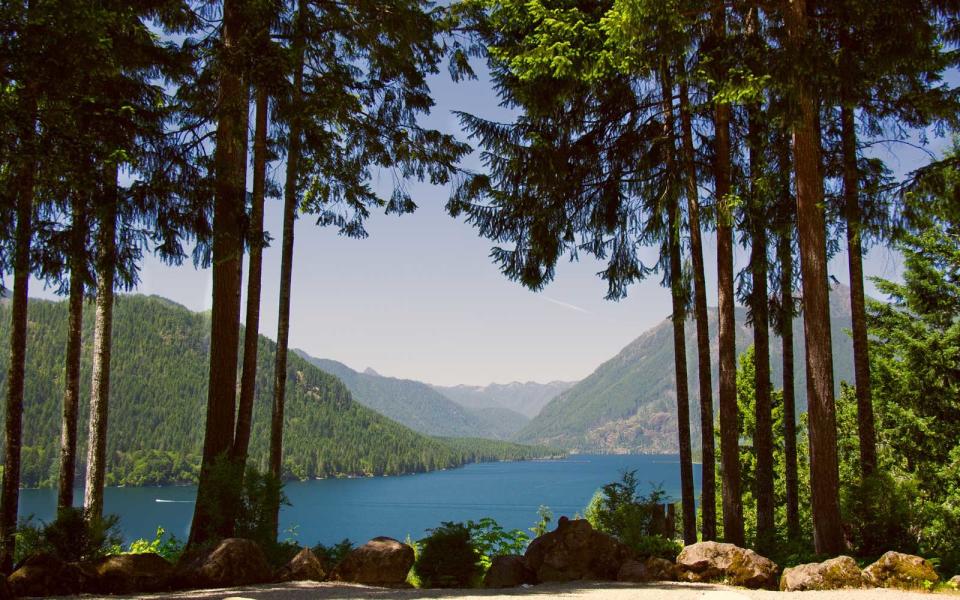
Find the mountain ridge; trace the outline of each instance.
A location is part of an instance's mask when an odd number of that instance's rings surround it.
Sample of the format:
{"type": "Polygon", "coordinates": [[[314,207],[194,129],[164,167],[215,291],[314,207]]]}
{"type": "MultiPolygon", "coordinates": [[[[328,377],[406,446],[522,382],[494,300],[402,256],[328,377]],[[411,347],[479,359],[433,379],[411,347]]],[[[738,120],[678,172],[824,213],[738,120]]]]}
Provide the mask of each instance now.
{"type": "MultiPolygon", "coordinates": [[[[672,323],[666,319],[643,333],[584,379],[555,398],[512,439],[516,441],[543,443],[578,452],[624,453],[677,453],[675,372],[674,368],[672,323]]],[[[840,380],[852,381],[852,342],[846,332],[850,327],[849,288],[838,286],[831,292],[831,314],[836,386],[839,391],[840,380]]],[[[692,428],[694,441],[699,439],[699,396],[695,324],[691,318],[686,325],[686,340],[692,428]]],[[[805,372],[803,361],[803,316],[794,319],[795,357],[795,390],[799,412],[806,407],[805,372]]],[[[746,308],[736,307],[736,334],[738,355],[752,343],[752,332],[746,321],[746,308]]],[[[716,407],[718,372],[716,358],[718,350],[716,307],[709,310],[714,402],[716,407]]],[[[771,375],[774,386],[782,385],[782,368],[780,338],[771,336],[771,375]]]]}

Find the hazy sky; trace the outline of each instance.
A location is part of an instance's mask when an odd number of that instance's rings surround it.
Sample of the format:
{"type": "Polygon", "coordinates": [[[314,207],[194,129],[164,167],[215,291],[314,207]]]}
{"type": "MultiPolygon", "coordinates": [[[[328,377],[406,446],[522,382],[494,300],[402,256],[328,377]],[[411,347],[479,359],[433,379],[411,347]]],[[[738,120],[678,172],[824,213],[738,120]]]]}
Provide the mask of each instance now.
{"type": "MultiPolygon", "coordinates": [[[[462,221],[452,219],[444,212],[448,189],[415,184],[416,213],[400,217],[376,215],[368,223],[369,239],[355,240],[339,237],[334,229],[318,228],[308,214],[297,222],[292,296],[290,345],[318,357],[335,359],[359,370],[372,367],[382,374],[446,385],[518,381],[578,380],[670,313],[669,292],[659,285],[659,274],[632,288],[627,299],[616,303],[603,300],[607,285],[595,275],[601,265],[589,259],[559,265],[556,280],[541,293],[532,293],[502,276],[489,258],[490,244],[462,221]]],[[[486,79],[453,85],[445,74],[432,79],[437,105],[427,123],[450,132],[460,132],[452,110],[462,110],[491,118],[507,118],[486,79]]],[[[194,269],[191,264],[172,269],[149,257],[143,266],[140,293],[162,295],[197,311],[210,307],[211,271],[194,269]]],[[[260,333],[276,339],[281,219],[280,201],[268,201],[265,226],[275,239],[265,252],[260,333]]],[[[873,250],[866,264],[866,274],[896,278],[900,264],[893,251],[873,250]]],[[[709,302],[716,305],[714,235],[705,236],[709,302]]],[[[915,167],[923,155],[897,148],[893,167],[902,171],[915,167]]],[[[830,273],[846,284],[848,280],[845,255],[832,261],[830,273]]],[[[52,297],[38,282],[32,283],[31,296],[52,297]]],[[[746,263],[746,255],[741,251],[735,260],[738,270],[746,263]]],[[[273,163],[274,176],[281,180],[283,164],[273,163]]],[[[475,155],[464,164],[477,166],[475,155]]]]}

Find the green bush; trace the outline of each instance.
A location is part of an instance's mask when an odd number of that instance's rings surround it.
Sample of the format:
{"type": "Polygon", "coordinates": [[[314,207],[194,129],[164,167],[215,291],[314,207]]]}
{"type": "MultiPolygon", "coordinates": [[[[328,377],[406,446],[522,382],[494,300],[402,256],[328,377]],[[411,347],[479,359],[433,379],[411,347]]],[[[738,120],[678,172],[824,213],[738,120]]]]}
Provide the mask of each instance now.
{"type": "Polygon", "coordinates": [[[919,550],[917,538],[909,528],[917,521],[910,505],[917,492],[909,483],[898,482],[886,473],[876,473],[842,490],[842,504],[844,520],[848,525],[848,534],[858,557],[877,557],[890,549],[915,555],[919,550]]]}
{"type": "Polygon", "coordinates": [[[655,511],[662,511],[665,494],[661,488],[655,488],[646,496],[639,494],[635,470],[622,473],[621,481],[608,484],[596,492],[585,510],[585,517],[596,530],[613,535],[641,556],[656,556],[672,560],[676,558],[681,549],[680,545],[670,537],[664,537],[660,531],[656,531],[655,511]]]}
{"type": "Polygon", "coordinates": [[[31,519],[21,521],[17,534],[16,563],[20,562],[33,554],[48,553],[66,562],[97,559],[108,554],[123,541],[117,529],[119,519],[115,514],[97,518],[83,508],[69,508],[60,510],[55,521],[34,525],[31,519]]]}
{"type": "Polygon", "coordinates": [[[467,587],[478,583],[483,573],[481,555],[471,538],[471,531],[462,523],[443,522],[440,527],[430,530],[430,535],[419,541],[420,552],[414,565],[414,572],[423,587],[444,588],[467,587]]]}
{"type": "Polygon", "coordinates": [[[325,567],[331,570],[343,560],[349,552],[353,550],[354,544],[346,538],[339,542],[328,546],[321,543],[316,544],[312,549],[313,554],[324,563],[325,567]]]}
{"type": "Polygon", "coordinates": [[[130,543],[126,551],[122,552],[127,554],[150,553],[157,554],[172,563],[176,563],[184,551],[185,544],[174,535],[166,533],[163,527],[158,527],[154,540],[148,540],[141,538],[130,543]]]}
{"type": "Polygon", "coordinates": [[[475,521],[468,521],[465,527],[469,530],[472,543],[474,547],[480,555],[481,565],[484,571],[490,567],[493,558],[498,556],[523,553],[530,541],[530,537],[522,530],[504,530],[493,518],[488,517],[475,521]]]}

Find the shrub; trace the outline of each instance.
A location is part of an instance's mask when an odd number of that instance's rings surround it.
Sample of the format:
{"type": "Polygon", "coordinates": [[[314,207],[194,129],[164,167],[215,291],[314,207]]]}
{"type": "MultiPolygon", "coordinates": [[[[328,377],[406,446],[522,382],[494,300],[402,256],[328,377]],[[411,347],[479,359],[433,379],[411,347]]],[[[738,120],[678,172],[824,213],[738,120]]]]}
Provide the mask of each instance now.
{"type": "Polygon", "coordinates": [[[657,556],[669,559],[675,559],[681,549],[679,544],[672,539],[664,536],[657,529],[656,511],[661,511],[665,495],[662,489],[656,487],[646,497],[638,493],[638,484],[635,471],[627,471],[622,474],[621,481],[608,484],[596,492],[585,510],[585,517],[596,530],[613,535],[640,555],[657,556]]]}
{"type": "Polygon", "coordinates": [[[324,563],[325,567],[331,570],[339,564],[354,547],[354,544],[346,538],[339,542],[328,546],[321,543],[316,544],[312,549],[313,554],[324,563]]]}
{"type": "Polygon", "coordinates": [[[128,548],[124,553],[130,554],[143,553],[154,553],[175,564],[183,552],[185,547],[184,543],[175,536],[171,534],[167,534],[163,527],[158,527],[156,533],[154,540],[141,539],[135,540],[129,544],[128,548]]]}
{"type": "Polygon", "coordinates": [[[96,559],[106,555],[121,544],[122,539],[116,528],[119,520],[115,514],[97,518],[83,508],[67,508],[59,511],[55,521],[33,525],[31,518],[21,522],[17,532],[17,548],[16,559],[17,563],[34,554],[45,552],[67,562],[96,559]]]}
{"type": "Polygon", "coordinates": [[[430,530],[430,535],[419,541],[420,553],[414,565],[415,575],[424,587],[467,587],[477,582],[482,575],[481,556],[471,538],[471,531],[462,523],[443,522],[440,527],[430,530]]]}
{"type": "Polygon", "coordinates": [[[492,564],[492,559],[497,556],[515,554],[523,554],[531,538],[522,530],[516,530],[508,531],[503,529],[494,519],[487,517],[476,522],[468,520],[466,527],[470,533],[470,537],[474,547],[480,555],[481,565],[484,571],[492,564]]]}
{"type": "Polygon", "coordinates": [[[849,487],[843,489],[842,506],[850,540],[858,555],[865,557],[876,557],[891,549],[912,554],[918,551],[917,537],[910,531],[911,524],[917,522],[912,508],[912,500],[917,494],[909,483],[899,483],[888,474],[878,472],[849,487]]]}
{"type": "Polygon", "coordinates": [[[549,507],[543,505],[539,506],[537,511],[538,521],[530,530],[534,538],[544,535],[548,530],[553,518],[553,513],[549,507]]]}

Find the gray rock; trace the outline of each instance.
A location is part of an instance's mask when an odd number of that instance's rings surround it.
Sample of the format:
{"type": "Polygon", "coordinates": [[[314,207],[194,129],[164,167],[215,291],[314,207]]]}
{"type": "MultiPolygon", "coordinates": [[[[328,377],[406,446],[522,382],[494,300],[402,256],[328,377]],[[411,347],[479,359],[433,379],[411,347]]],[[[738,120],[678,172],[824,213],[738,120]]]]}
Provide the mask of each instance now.
{"type": "Polygon", "coordinates": [[[414,562],[414,551],[410,546],[388,537],[377,537],[349,553],[330,575],[330,580],[376,585],[396,586],[404,584],[409,571],[414,562]]]}
{"type": "Polygon", "coordinates": [[[856,588],[862,588],[866,584],[862,572],[854,559],[848,556],[840,556],[820,563],[812,563],[800,565],[784,570],[780,583],[780,591],[830,590],[856,588]]]}
{"type": "Polygon", "coordinates": [[[677,558],[678,575],[681,580],[696,582],[720,581],[728,584],[755,589],[776,589],[779,568],[775,563],[751,550],[741,548],[731,544],[708,541],[686,546],[677,558]]]}
{"type": "Polygon", "coordinates": [[[261,548],[253,541],[241,538],[229,538],[220,542],[216,547],[189,560],[179,570],[177,585],[184,588],[193,589],[243,586],[270,582],[274,576],[261,548]]]}
{"type": "Polygon", "coordinates": [[[650,557],[643,561],[631,559],[624,562],[618,573],[617,580],[622,582],[641,583],[660,581],[676,581],[676,567],[674,563],[658,557],[650,557]]]}
{"type": "Polygon", "coordinates": [[[874,587],[908,589],[929,589],[939,581],[939,577],[935,571],[931,563],[922,557],[891,551],[886,553],[879,559],[864,570],[864,575],[869,585],[874,587]]]}
{"type": "Polygon", "coordinates": [[[523,556],[517,555],[505,555],[494,557],[484,579],[484,586],[488,588],[507,588],[519,586],[523,584],[535,582],[535,575],[528,567],[523,556]]]}
{"type": "Polygon", "coordinates": [[[326,577],[326,571],[321,562],[310,549],[304,548],[285,565],[278,570],[275,579],[280,582],[299,581],[323,581],[326,577]]]}
{"type": "Polygon", "coordinates": [[[621,567],[627,559],[632,558],[632,554],[628,548],[616,539],[604,533],[594,531],[587,520],[570,520],[565,517],[560,517],[557,529],[537,538],[530,543],[525,555],[527,565],[535,574],[538,582],[585,580],[616,580],[621,567]]]}

